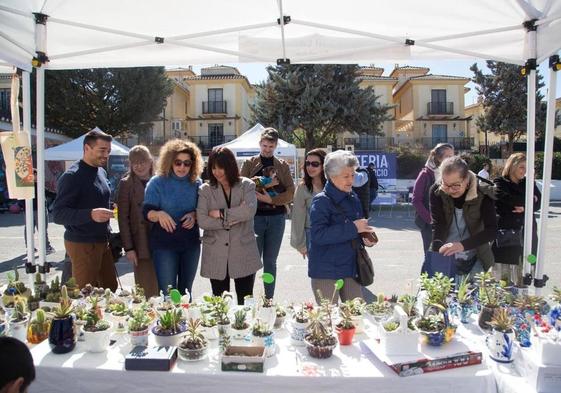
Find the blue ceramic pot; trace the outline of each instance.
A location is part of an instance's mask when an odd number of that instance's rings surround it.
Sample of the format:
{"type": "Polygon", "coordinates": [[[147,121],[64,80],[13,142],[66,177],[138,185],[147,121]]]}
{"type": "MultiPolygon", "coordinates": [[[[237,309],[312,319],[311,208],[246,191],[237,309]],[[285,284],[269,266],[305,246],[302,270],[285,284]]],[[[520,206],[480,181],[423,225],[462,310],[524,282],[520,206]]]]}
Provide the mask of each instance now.
{"type": "Polygon", "coordinates": [[[60,354],[67,353],[73,350],[76,344],[76,337],[74,329],[74,318],[71,316],[63,319],[53,319],[51,325],[49,333],[49,344],[53,353],[60,354]]]}

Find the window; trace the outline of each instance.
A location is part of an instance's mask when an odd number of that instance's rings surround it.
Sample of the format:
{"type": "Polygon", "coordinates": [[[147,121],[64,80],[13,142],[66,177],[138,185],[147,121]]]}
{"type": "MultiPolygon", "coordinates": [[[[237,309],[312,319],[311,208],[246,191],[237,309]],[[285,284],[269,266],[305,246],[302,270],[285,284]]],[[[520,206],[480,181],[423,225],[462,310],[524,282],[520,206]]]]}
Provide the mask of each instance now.
{"type": "Polygon", "coordinates": [[[431,89],[431,101],[428,107],[428,114],[451,114],[452,110],[451,103],[447,103],[446,98],[446,89],[431,89]]]}
{"type": "Polygon", "coordinates": [[[447,134],[447,125],[445,124],[433,124],[432,127],[432,146],[434,146],[439,143],[444,143],[448,141],[447,134]]]}
{"type": "Polygon", "coordinates": [[[226,107],[226,103],[223,99],[223,89],[208,89],[208,102],[203,102],[203,113],[226,113],[227,111],[226,107]]]}
{"type": "Polygon", "coordinates": [[[0,112],[4,115],[8,115],[9,112],[10,114],[10,89],[0,89],[0,112]]]}
{"type": "Polygon", "coordinates": [[[179,121],[175,120],[177,121],[172,121],[171,128],[172,126],[172,130],[181,130],[181,121],[179,121]]]}
{"type": "Polygon", "coordinates": [[[208,89],[208,100],[209,102],[213,101],[216,102],[218,101],[219,102],[223,101],[223,89],[208,89]]]}
{"type": "Polygon", "coordinates": [[[224,125],[221,123],[210,123],[208,126],[208,131],[209,145],[213,147],[214,146],[224,143],[224,125]]]}

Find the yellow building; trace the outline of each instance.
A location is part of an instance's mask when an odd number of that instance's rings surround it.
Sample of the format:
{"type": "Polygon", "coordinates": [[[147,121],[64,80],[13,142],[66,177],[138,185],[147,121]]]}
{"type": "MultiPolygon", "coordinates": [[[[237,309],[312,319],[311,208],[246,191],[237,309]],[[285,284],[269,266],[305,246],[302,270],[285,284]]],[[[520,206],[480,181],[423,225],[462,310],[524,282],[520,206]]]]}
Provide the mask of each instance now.
{"type": "Polygon", "coordinates": [[[395,106],[395,127],[393,135],[395,144],[415,146],[430,148],[440,142],[447,142],[453,144],[457,150],[470,150],[474,143],[473,136],[469,132],[470,117],[465,114],[464,95],[467,91],[465,86],[470,80],[470,78],[446,75],[437,75],[429,74],[430,68],[405,66],[396,66],[389,76],[399,80],[393,89],[393,102],[395,106]]]}
{"type": "Polygon", "coordinates": [[[487,138],[487,144],[488,146],[500,144],[507,142],[507,136],[491,132],[487,132],[485,136],[485,132],[481,131],[477,125],[477,118],[483,114],[484,110],[482,102],[479,102],[465,107],[465,112],[466,116],[470,116],[471,120],[469,123],[469,134],[474,138],[474,142],[476,149],[479,148],[479,150],[486,145],[486,140],[487,138]]]}
{"type": "Polygon", "coordinates": [[[155,122],[151,133],[152,139],[150,144],[154,152],[166,141],[172,138],[179,138],[190,139],[198,145],[205,156],[215,146],[234,139],[252,126],[249,122],[251,116],[250,108],[255,96],[255,90],[246,77],[242,75],[235,67],[223,66],[214,66],[201,69],[201,75],[196,75],[191,68],[167,70],[166,73],[174,84],[173,93],[168,97],[166,106],[159,121],[155,122]]]}

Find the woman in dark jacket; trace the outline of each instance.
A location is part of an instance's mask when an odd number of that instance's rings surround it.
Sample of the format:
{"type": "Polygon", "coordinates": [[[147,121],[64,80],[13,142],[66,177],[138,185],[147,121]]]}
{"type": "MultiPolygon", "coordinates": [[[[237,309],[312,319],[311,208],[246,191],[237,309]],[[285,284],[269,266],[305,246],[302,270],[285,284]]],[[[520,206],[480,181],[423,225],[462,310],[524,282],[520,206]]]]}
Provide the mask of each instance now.
{"type": "MultiPolygon", "coordinates": [[[[423,243],[423,252],[426,253],[429,248],[432,238],[431,218],[429,206],[429,191],[436,180],[436,172],[438,168],[443,160],[454,155],[454,149],[452,145],[447,143],[438,143],[431,151],[425,165],[418,175],[413,188],[412,204],[415,209],[415,223],[420,230],[423,243]]],[[[425,271],[424,265],[420,271],[425,271]]]]}
{"type": "MultiPolygon", "coordinates": [[[[350,152],[341,150],[327,154],[324,164],[324,171],[328,180],[323,191],[316,195],[313,199],[310,211],[311,229],[311,240],[308,254],[309,258],[308,274],[311,279],[312,288],[317,302],[319,303],[318,289],[324,297],[329,298],[333,292],[335,282],[339,279],[344,279],[344,285],[339,294],[342,301],[353,299],[362,296],[361,286],[355,281],[357,254],[352,245],[353,240],[361,242],[361,233],[372,232],[373,228],[368,225],[368,221],[362,217],[362,207],[356,194],[352,191],[353,179],[358,163],[357,158],[350,152]]],[[[364,238],[364,245],[371,246],[375,244],[364,238]]]]}
{"type": "MultiPolygon", "coordinates": [[[[508,229],[516,231],[510,235],[519,236],[520,244],[514,245],[502,246],[499,239],[493,243],[493,251],[496,265],[494,269],[497,279],[506,279],[516,284],[520,284],[521,276],[521,259],[523,251],[523,229],[525,213],[526,167],[526,156],[522,153],[515,153],[508,158],[501,176],[494,180],[497,198],[496,209],[498,220],[498,229],[508,229]]],[[[539,210],[541,201],[541,193],[534,183],[534,197],[533,212],[539,210]]],[[[532,245],[532,254],[536,254],[537,242],[537,226],[535,218],[533,218],[532,245]]]]}
{"type": "Polygon", "coordinates": [[[495,237],[497,227],[493,201],[494,197],[492,187],[485,184],[479,185],[475,174],[469,170],[466,162],[459,157],[455,156],[445,159],[440,167],[441,175],[441,180],[433,185],[430,194],[430,208],[432,221],[433,237],[431,249],[446,256],[454,256],[457,270],[456,283],[460,282],[463,275],[476,273],[489,270],[492,266],[494,261],[490,243],[495,237]]]}

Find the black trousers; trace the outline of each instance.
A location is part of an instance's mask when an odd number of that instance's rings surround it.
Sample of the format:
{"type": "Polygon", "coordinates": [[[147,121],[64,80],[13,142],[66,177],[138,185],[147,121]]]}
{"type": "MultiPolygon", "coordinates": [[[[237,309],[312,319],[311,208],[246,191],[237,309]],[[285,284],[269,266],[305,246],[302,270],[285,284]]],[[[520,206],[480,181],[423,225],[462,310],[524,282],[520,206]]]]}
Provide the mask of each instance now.
{"type": "MultiPolygon", "coordinates": [[[[234,279],[236,293],[237,297],[238,305],[243,305],[245,296],[252,296],[255,277],[255,273],[247,276],[239,278],[234,279]]],[[[225,291],[230,291],[230,279],[228,271],[227,271],[225,279],[221,280],[214,279],[210,279],[212,290],[214,296],[220,296],[225,291]]]]}

